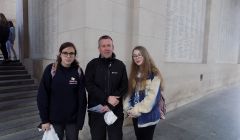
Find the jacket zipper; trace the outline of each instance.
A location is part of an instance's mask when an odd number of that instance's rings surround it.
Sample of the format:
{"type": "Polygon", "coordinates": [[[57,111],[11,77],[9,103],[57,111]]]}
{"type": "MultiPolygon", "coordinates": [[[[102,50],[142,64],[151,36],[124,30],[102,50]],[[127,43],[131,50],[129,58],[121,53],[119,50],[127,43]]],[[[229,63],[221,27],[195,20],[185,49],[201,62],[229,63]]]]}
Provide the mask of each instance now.
{"type": "Polygon", "coordinates": [[[109,97],[110,93],[110,74],[111,62],[108,66],[108,79],[107,77],[108,83],[107,87],[108,95],[109,97]]]}

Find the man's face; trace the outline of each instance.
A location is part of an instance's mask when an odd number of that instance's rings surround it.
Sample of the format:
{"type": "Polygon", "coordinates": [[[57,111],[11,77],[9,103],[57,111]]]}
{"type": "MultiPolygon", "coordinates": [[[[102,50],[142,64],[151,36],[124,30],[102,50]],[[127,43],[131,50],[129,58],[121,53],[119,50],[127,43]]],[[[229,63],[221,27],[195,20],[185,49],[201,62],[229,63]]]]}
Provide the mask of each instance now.
{"type": "Polygon", "coordinates": [[[100,40],[99,44],[99,48],[98,48],[101,55],[101,57],[105,58],[109,58],[112,57],[113,49],[114,51],[113,43],[111,39],[104,39],[100,40]]]}

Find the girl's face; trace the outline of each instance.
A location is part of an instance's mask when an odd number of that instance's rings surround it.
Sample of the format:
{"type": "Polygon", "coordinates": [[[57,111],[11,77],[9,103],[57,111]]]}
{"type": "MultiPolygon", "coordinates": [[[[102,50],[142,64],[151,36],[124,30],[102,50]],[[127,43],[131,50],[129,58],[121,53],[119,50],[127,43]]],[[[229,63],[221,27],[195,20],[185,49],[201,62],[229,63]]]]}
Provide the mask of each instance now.
{"type": "Polygon", "coordinates": [[[144,60],[144,59],[140,51],[138,50],[134,50],[132,56],[135,64],[139,66],[143,64],[144,60]]]}
{"type": "Polygon", "coordinates": [[[76,56],[74,48],[70,46],[71,47],[68,47],[62,50],[62,51],[60,55],[61,59],[62,59],[61,64],[65,67],[70,67],[72,63],[75,59],[76,56]]]}

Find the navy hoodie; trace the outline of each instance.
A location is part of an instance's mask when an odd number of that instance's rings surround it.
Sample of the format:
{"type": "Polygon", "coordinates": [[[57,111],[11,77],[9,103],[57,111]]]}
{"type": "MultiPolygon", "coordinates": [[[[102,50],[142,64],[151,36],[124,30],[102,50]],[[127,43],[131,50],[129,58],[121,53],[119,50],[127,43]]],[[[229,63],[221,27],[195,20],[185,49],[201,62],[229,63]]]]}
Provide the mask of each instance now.
{"type": "Polygon", "coordinates": [[[39,112],[42,123],[48,123],[46,122],[60,124],[73,123],[77,123],[79,129],[82,129],[84,121],[86,109],[86,103],[87,105],[86,97],[84,77],[83,71],[81,69],[81,76],[78,72],[78,68],[72,67],[67,68],[60,65],[57,69],[53,78],[51,74],[52,64],[49,64],[46,68],[43,74],[38,91],[37,101],[38,105],[39,112]]]}

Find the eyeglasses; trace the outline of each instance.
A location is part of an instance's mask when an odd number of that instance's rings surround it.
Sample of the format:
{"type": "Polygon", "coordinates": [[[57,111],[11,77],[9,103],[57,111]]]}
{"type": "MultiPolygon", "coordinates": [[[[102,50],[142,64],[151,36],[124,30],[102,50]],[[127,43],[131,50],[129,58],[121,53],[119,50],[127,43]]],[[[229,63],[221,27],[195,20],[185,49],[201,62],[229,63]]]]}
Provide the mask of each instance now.
{"type": "Polygon", "coordinates": [[[140,54],[136,55],[131,56],[135,59],[143,56],[140,54]]]}
{"type": "Polygon", "coordinates": [[[67,53],[69,52],[61,52],[61,53],[64,57],[68,57],[68,56],[72,57],[76,55],[75,54],[74,52],[67,53]]]}

